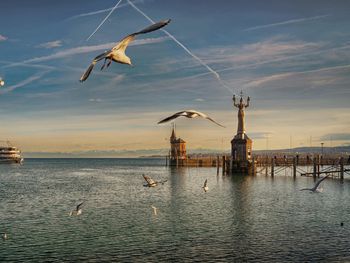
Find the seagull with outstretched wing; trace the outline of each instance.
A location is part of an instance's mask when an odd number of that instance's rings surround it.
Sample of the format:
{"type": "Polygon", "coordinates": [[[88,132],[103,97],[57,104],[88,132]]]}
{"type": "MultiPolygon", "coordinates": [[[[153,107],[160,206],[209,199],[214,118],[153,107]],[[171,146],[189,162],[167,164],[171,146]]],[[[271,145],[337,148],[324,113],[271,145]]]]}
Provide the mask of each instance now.
{"type": "Polygon", "coordinates": [[[115,46],[110,50],[108,50],[101,54],[96,56],[88,68],[82,76],[81,75],[80,82],[85,81],[89,76],[93,69],[96,63],[104,59],[104,63],[101,68],[101,71],[105,66],[108,68],[112,61],[123,64],[132,65],[130,58],[124,53],[129,44],[134,40],[137,35],[142,34],[148,33],[159,29],[165,26],[170,23],[170,19],[166,20],[163,20],[135,33],[129,35],[124,38],[115,46]],[[107,59],[109,61],[106,66],[107,59]]]}
{"type": "Polygon", "coordinates": [[[311,191],[312,192],[319,192],[318,188],[322,181],[326,179],[329,175],[329,174],[327,175],[322,178],[318,180],[314,186],[315,187],[310,188],[306,188],[300,189],[300,191],[307,190],[311,191]]]}
{"type": "Polygon", "coordinates": [[[144,175],[142,175],[146,182],[144,185],[146,187],[154,187],[158,185],[159,184],[165,184],[163,183],[167,182],[167,180],[161,181],[156,181],[151,178],[150,177],[143,174],[144,175]]]}
{"type": "Polygon", "coordinates": [[[207,179],[206,179],[202,188],[203,188],[203,189],[206,193],[209,189],[209,187],[207,185],[207,179]]]}
{"type": "Polygon", "coordinates": [[[201,112],[193,110],[184,110],[186,111],[181,111],[174,114],[158,122],[158,124],[160,124],[168,122],[182,116],[189,118],[201,117],[205,119],[207,119],[220,126],[225,128],[225,126],[221,125],[205,114],[201,112]]]}
{"type": "Polygon", "coordinates": [[[77,216],[82,214],[82,206],[84,202],[81,202],[81,203],[77,205],[75,210],[73,210],[70,212],[70,216],[75,215],[77,216]]]}

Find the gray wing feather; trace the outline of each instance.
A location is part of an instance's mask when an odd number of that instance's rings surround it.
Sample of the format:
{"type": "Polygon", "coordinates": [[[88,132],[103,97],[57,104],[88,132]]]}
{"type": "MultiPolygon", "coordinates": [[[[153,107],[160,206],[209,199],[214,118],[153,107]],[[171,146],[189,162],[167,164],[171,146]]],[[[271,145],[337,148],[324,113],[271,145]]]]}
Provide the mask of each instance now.
{"type": "Polygon", "coordinates": [[[329,175],[327,175],[325,176],[316,182],[315,186],[312,188],[314,192],[316,190],[322,181],[326,179],[329,175]]]}
{"type": "Polygon", "coordinates": [[[155,31],[165,26],[170,23],[171,19],[166,19],[168,20],[163,20],[152,25],[147,27],[142,30],[135,33],[133,35],[143,34],[155,31]]]}
{"type": "Polygon", "coordinates": [[[86,80],[88,78],[94,67],[97,62],[105,58],[109,55],[110,51],[111,50],[109,50],[95,57],[94,59],[88,68],[81,77],[80,80],[80,82],[82,82],[86,80]]]}
{"type": "Polygon", "coordinates": [[[77,205],[76,210],[77,211],[80,209],[84,202],[81,202],[81,203],[77,205]]]}
{"type": "Polygon", "coordinates": [[[165,123],[174,119],[175,119],[180,116],[184,116],[183,113],[187,112],[185,111],[180,111],[182,112],[178,112],[158,122],[158,124],[160,124],[165,123]]]}

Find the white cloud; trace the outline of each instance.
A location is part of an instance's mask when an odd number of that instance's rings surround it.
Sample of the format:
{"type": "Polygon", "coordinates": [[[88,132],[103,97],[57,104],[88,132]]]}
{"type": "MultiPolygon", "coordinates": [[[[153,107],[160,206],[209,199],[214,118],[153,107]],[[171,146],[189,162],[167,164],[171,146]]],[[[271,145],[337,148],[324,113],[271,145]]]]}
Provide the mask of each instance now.
{"type": "Polygon", "coordinates": [[[62,41],[60,40],[56,40],[54,41],[42,43],[36,46],[36,47],[41,48],[51,49],[52,48],[61,47],[62,45],[62,41]]]}
{"type": "Polygon", "coordinates": [[[103,100],[99,98],[92,98],[88,100],[90,101],[88,102],[100,102],[103,100]]]}
{"type": "MultiPolygon", "coordinates": [[[[103,13],[110,12],[113,8],[114,7],[110,7],[110,8],[98,10],[89,12],[76,15],[73,16],[67,19],[68,20],[76,19],[79,18],[88,16],[97,15],[103,13]]],[[[115,9],[123,8],[121,7],[126,7],[130,4],[126,3],[125,4],[121,4],[115,9]]],[[[131,2],[135,3],[142,3],[145,1],[141,0],[136,0],[131,2]]]]}
{"type": "MultiPolygon", "coordinates": [[[[258,87],[266,84],[271,82],[283,80],[292,77],[292,78],[298,75],[304,75],[312,73],[320,73],[330,71],[345,70],[350,68],[350,64],[348,65],[343,65],[339,66],[329,67],[320,68],[312,70],[308,70],[297,72],[290,72],[278,74],[271,75],[256,79],[245,84],[245,87],[258,87]]],[[[334,78],[332,81],[326,78],[328,77],[322,74],[317,77],[313,79],[308,78],[308,81],[305,79],[301,80],[304,85],[308,82],[315,84],[316,85],[327,85],[334,81],[334,78]]],[[[293,83],[296,83],[295,79],[293,83]]]]}
{"type": "MultiPolygon", "coordinates": [[[[39,57],[28,59],[19,63],[14,63],[10,65],[7,67],[16,66],[22,63],[34,63],[52,60],[55,59],[59,59],[79,54],[87,53],[100,50],[104,50],[112,48],[115,44],[115,42],[109,42],[111,43],[99,44],[101,45],[82,46],[68,49],[57,52],[50,55],[39,57]]],[[[157,43],[163,42],[168,40],[170,38],[168,37],[159,37],[157,38],[149,38],[137,40],[133,41],[129,46],[141,45],[157,43]]]]}
{"type": "Polygon", "coordinates": [[[305,18],[295,19],[284,21],[279,22],[275,23],[268,24],[252,27],[242,30],[244,31],[251,31],[260,29],[273,27],[282,25],[286,25],[291,24],[300,23],[308,21],[316,20],[324,18],[331,16],[329,14],[327,15],[322,15],[310,17],[305,18]]]}
{"type": "Polygon", "coordinates": [[[5,89],[1,89],[0,92],[0,94],[4,94],[12,91],[18,88],[20,88],[29,84],[37,80],[38,80],[44,75],[49,72],[50,72],[50,70],[46,70],[48,71],[39,72],[21,81],[16,84],[10,86],[5,89]]]}
{"type": "Polygon", "coordinates": [[[6,41],[8,38],[5,36],[0,34],[0,43],[2,41],[6,41]]]}

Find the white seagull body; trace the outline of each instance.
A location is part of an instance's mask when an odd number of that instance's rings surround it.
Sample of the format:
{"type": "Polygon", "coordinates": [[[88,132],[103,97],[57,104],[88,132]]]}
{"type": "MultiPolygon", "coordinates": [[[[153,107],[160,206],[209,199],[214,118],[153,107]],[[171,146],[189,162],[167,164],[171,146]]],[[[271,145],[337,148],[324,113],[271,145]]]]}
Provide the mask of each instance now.
{"type": "Polygon", "coordinates": [[[156,207],[152,205],[151,207],[152,207],[154,215],[157,215],[157,208],[156,207]]]}
{"type": "Polygon", "coordinates": [[[76,209],[71,211],[70,214],[70,216],[74,215],[78,216],[82,214],[82,206],[84,202],[81,202],[81,203],[77,205],[76,209]]]}
{"type": "Polygon", "coordinates": [[[315,185],[313,186],[315,187],[310,188],[306,188],[300,189],[300,191],[307,190],[311,191],[312,192],[321,192],[323,191],[323,187],[321,191],[319,190],[318,189],[319,186],[322,181],[326,179],[329,175],[327,175],[317,181],[315,185]]]}
{"type": "Polygon", "coordinates": [[[172,20],[168,19],[169,20],[164,20],[154,24],[142,30],[124,37],[119,43],[110,50],[108,50],[101,54],[96,56],[88,68],[85,72],[80,79],[81,82],[85,81],[89,76],[97,62],[103,59],[105,59],[103,66],[101,67],[101,71],[105,66],[108,68],[112,61],[123,64],[132,65],[130,58],[125,54],[125,51],[130,42],[134,40],[137,35],[142,34],[148,33],[159,29],[167,25],[172,20]],[[107,60],[109,60],[108,64],[106,65],[107,60]]]}
{"type": "Polygon", "coordinates": [[[203,188],[203,189],[206,193],[209,189],[209,187],[207,185],[207,179],[206,179],[202,188],[203,188]]]}
{"type": "Polygon", "coordinates": [[[7,234],[5,233],[3,233],[2,238],[3,240],[7,240],[8,238],[7,234]]]}
{"type": "Polygon", "coordinates": [[[163,184],[168,180],[157,182],[159,181],[156,181],[151,178],[150,177],[143,174],[144,175],[142,175],[146,182],[147,183],[143,185],[146,187],[154,187],[158,185],[159,183],[163,184]]]}
{"type": "Polygon", "coordinates": [[[174,114],[158,122],[158,124],[160,124],[168,122],[182,116],[189,118],[192,118],[201,117],[205,119],[207,119],[218,125],[222,127],[224,127],[224,126],[218,123],[211,118],[205,114],[201,112],[193,110],[184,110],[186,111],[181,111],[174,114]]]}

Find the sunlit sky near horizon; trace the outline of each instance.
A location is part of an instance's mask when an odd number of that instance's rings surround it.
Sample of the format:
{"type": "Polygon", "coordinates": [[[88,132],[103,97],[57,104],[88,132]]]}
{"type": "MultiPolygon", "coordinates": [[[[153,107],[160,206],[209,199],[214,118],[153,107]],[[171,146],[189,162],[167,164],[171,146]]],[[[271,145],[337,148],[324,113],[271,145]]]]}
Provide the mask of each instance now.
{"type": "Polygon", "coordinates": [[[224,129],[202,119],[180,119],[176,120],[177,134],[186,141],[188,148],[229,149],[231,140],[237,129],[237,113],[232,104],[232,92],[238,95],[242,89],[244,96],[251,96],[251,105],[246,111],[246,124],[247,134],[254,139],[253,149],[273,149],[306,146],[319,146],[322,141],[325,146],[350,145],[350,2],[337,0],[271,1],[248,0],[244,1],[214,0],[210,1],[190,0],[134,0],[135,5],[156,21],[171,18],[171,23],[165,28],[202,60],[219,73],[223,80],[233,91],[226,90],[209,71],[190,56],[172,40],[160,31],[141,36],[127,49],[126,54],[131,57],[134,67],[113,63],[106,71],[100,71],[99,63],[87,81],[80,84],[79,79],[94,57],[113,45],[125,36],[149,25],[148,21],[124,0],[95,35],[87,42],[87,38],[118,1],[110,0],[99,1],[85,0],[67,1],[21,0],[5,0],[0,2],[0,77],[4,78],[6,85],[0,88],[0,140],[10,139],[24,151],[61,151],[158,149],[169,147],[170,125],[157,125],[158,121],[175,112],[186,109],[195,109],[203,112],[224,125],[224,129]]]}

